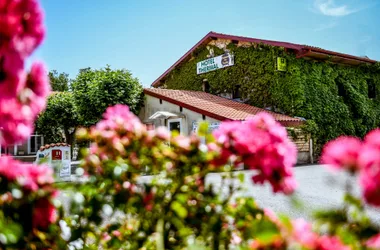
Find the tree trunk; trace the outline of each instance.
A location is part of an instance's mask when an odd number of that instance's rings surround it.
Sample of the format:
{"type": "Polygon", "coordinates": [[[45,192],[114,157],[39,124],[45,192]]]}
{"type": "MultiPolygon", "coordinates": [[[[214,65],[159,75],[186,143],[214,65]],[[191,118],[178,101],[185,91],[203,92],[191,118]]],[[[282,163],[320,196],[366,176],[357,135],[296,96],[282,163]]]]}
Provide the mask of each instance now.
{"type": "Polygon", "coordinates": [[[65,136],[65,143],[69,144],[70,146],[70,154],[72,159],[73,154],[73,150],[74,146],[73,144],[75,139],[75,135],[76,129],[71,133],[66,129],[64,130],[65,136]]]}

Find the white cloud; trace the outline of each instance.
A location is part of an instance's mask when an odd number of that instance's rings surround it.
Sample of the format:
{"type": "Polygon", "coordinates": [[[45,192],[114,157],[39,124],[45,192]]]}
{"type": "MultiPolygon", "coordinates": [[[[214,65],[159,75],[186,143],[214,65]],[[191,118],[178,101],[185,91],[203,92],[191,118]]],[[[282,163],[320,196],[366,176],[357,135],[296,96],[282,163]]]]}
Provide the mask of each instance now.
{"type": "Polygon", "coordinates": [[[337,6],[334,1],[335,0],[315,0],[314,5],[315,9],[322,14],[328,16],[333,16],[337,17],[341,16],[345,16],[356,12],[360,10],[356,9],[350,9],[347,5],[343,5],[337,6]]]}
{"type": "Polygon", "coordinates": [[[339,24],[336,22],[331,22],[329,23],[320,25],[320,26],[314,29],[315,32],[318,32],[323,31],[329,29],[331,29],[337,26],[339,24]]]}

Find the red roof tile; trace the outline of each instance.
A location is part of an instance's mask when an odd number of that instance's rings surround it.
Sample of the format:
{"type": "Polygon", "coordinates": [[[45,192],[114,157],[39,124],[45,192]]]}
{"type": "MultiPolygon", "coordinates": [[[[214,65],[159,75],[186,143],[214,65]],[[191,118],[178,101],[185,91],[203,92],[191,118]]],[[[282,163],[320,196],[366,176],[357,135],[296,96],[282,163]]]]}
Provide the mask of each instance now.
{"type": "Polygon", "coordinates": [[[161,99],[180,106],[218,120],[244,120],[251,116],[258,114],[260,112],[265,112],[269,113],[279,122],[284,126],[298,126],[303,124],[302,120],[298,118],[294,118],[286,115],[276,113],[252,106],[207,93],[199,91],[176,90],[149,88],[150,89],[143,89],[145,94],[161,99]]]}
{"type": "Polygon", "coordinates": [[[288,49],[294,50],[298,57],[312,56],[316,53],[317,54],[323,55],[328,59],[330,55],[338,58],[340,62],[350,62],[354,61],[355,64],[366,63],[376,63],[376,61],[365,57],[362,57],[345,54],[323,49],[316,47],[286,42],[268,40],[252,38],[248,37],[237,36],[219,33],[213,32],[211,31],[196,44],[185,54],[160,76],[150,85],[156,87],[161,86],[161,81],[177,66],[187,59],[189,59],[193,51],[199,47],[203,45],[208,44],[211,40],[216,39],[222,39],[239,41],[244,42],[257,43],[261,43],[277,47],[282,47],[288,49]]]}

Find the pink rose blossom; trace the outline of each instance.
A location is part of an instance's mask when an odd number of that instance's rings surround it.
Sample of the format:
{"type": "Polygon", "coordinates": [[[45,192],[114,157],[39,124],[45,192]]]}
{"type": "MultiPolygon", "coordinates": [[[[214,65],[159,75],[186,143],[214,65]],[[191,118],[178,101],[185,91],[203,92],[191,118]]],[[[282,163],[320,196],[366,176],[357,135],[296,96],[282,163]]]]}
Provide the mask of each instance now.
{"type": "Polygon", "coordinates": [[[116,230],[115,230],[111,233],[116,237],[120,237],[121,235],[120,231],[116,230]]]}
{"type": "Polygon", "coordinates": [[[26,87],[30,89],[37,97],[43,97],[44,99],[49,95],[50,91],[49,79],[46,67],[45,66],[42,62],[34,62],[31,67],[30,73],[26,83],[26,87]]]}
{"type": "Polygon", "coordinates": [[[2,156],[0,159],[0,176],[4,177],[9,181],[13,182],[14,181],[18,182],[26,191],[36,191],[45,185],[51,184],[54,182],[53,173],[52,169],[45,165],[36,165],[28,163],[23,163],[13,159],[9,156],[2,156]]]}
{"type": "Polygon", "coordinates": [[[310,224],[303,219],[299,219],[292,221],[293,229],[293,236],[294,240],[302,246],[307,248],[310,249],[314,249],[317,243],[318,235],[312,231],[312,229],[311,224],[310,224]]]}
{"type": "Polygon", "coordinates": [[[282,226],[280,221],[278,217],[277,216],[274,211],[268,208],[264,208],[264,210],[263,208],[264,214],[268,219],[279,227],[281,227],[282,226]]]}
{"type": "Polygon", "coordinates": [[[363,192],[363,196],[367,203],[376,206],[380,206],[380,148],[375,147],[371,145],[365,145],[362,150],[359,159],[359,163],[362,167],[359,177],[359,179],[363,192]]]}
{"type": "Polygon", "coordinates": [[[115,131],[123,130],[139,134],[147,130],[146,129],[145,126],[140,122],[139,118],[132,113],[126,105],[118,104],[117,105],[107,108],[106,112],[102,115],[104,119],[97,123],[96,130],[104,131],[108,131],[117,130],[115,131]]]}
{"type": "Polygon", "coordinates": [[[358,138],[352,137],[339,137],[338,139],[331,141],[324,146],[322,154],[321,161],[324,164],[328,164],[328,168],[329,167],[334,170],[341,169],[346,169],[353,172],[357,171],[359,168],[358,159],[360,151],[362,146],[362,142],[358,138]]]}
{"type": "Polygon", "coordinates": [[[378,234],[374,236],[367,240],[368,241],[364,244],[370,249],[380,249],[380,234],[378,234]]]}
{"type": "Polygon", "coordinates": [[[347,246],[342,243],[340,239],[334,236],[335,237],[327,236],[322,236],[318,238],[317,247],[314,249],[323,250],[350,250],[350,247],[347,246]]]}
{"type": "Polygon", "coordinates": [[[57,218],[57,213],[56,209],[52,203],[47,199],[45,198],[41,198],[43,199],[38,200],[34,206],[32,222],[34,228],[44,229],[48,228],[50,224],[56,222],[57,218]]]}
{"type": "Polygon", "coordinates": [[[20,55],[14,52],[8,51],[6,52],[1,50],[1,42],[0,44],[0,99],[8,99],[17,98],[18,92],[24,88],[26,79],[24,69],[24,62],[20,56],[20,55]]]}
{"type": "Polygon", "coordinates": [[[380,128],[373,130],[366,135],[364,142],[367,144],[371,145],[380,149],[380,128]]]}
{"type": "Polygon", "coordinates": [[[165,127],[162,126],[158,127],[155,131],[155,135],[159,138],[163,140],[169,140],[170,138],[170,131],[165,127]]]}
{"type": "Polygon", "coordinates": [[[0,143],[3,145],[7,145],[24,141],[33,131],[34,121],[35,115],[29,106],[23,105],[16,99],[0,99],[0,143]]]}
{"type": "Polygon", "coordinates": [[[293,173],[292,166],[296,163],[297,155],[297,151],[295,145],[289,139],[285,128],[275,121],[272,116],[266,113],[261,113],[249,119],[245,123],[237,122],[224,122],[214,133],[216,140],[221,146],[219,159],[215,159],[217,163],[228,163],[231,158],[236,158],[235,165],[243,163],[251,169],[258,170],[258,173],[252,177],[253,182],[261,184],[268,181],[272,186],[274,192],[282,192],[286,194],[292,193],[296,187],[296,183],[293,177],[293,173]]]}
{"type": "Polygon", "coordinates": [[[43,40],[45,33],[45,29],[43,23],[43,14],[37,0],[2,0],[0,4],[0,101],[0,143],[5,146],[23,141],[30,135],[33,130],[34,120],[38,114],[42,111],[45,106],[49,88],[47,73],[42,63],[37,63],[33,64],[28,79],[24,67],[25,60],[37,47],[43,40]]]}
{"type": "Polygon", "coordinates": [[[234,232],[233,231],[231,239],[231,243],[234,245],[238,245],[242,242],[242,238],[239,236],[234,232]]]}
{"type": "Polygon", "coordinates": [[[45,30],[43,22],[43,12],[37,0],[20,0],[16,1],[12,0],[3,0],[3,5],[0,6],[0,11],[2,14],[0,17],[0,25],[1,29],[0,34],[3,38],[2,45],[8,49],[15,50],[24,58],[30,55],[42,42],[45,34],[45,30]]]}

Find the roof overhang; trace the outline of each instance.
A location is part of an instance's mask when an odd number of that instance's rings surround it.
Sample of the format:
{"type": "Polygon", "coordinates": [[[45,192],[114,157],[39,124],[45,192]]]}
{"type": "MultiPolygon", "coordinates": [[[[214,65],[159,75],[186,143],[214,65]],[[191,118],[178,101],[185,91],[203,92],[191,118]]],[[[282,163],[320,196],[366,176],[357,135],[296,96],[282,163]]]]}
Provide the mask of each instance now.
{"type": "Polygon", "coordinates": [[[170,112],[164,111],[158,111],[156,112],[147,119],[151,120],[160,119],[164,118],[162,119],[177,118],[181,118],[186,117],[182,114],[178,114],[170,112]]]}
{"type": "MultiPolygon", "coordinates": [[[[152,91],[148,89],[144,89],[144,94],[147,95],[157,98],[161,99],[168,102],[182,107],[192,111],[206,116],[220,121],[234,121],[224,116],[219,115],[213,112],[207,111],[203,109],[198,108],[189,104],[185,102],[176,100],[163,95],[161,95],[152,91]]],[[[283,120],[285,121],[278,121],[282,126],[289,127],[298,127],[304,125],[304,121],[300,120],[294,121],[283,120]]],[[[162,111],[158,111],[150,117],[149,116],[149,120],[153,120],[150,118],[159,112],[164,112],[162,111]]],[[[234,119],[236,121],[243,121],[246,119],[234,119]]],[[[178,118],[179,117],[186,117],[182,114],[179,114],[178,118]]],[[[174,118],[176,117],[172,116],[168,118],[174,118]]],[[[247,119],[250,116],[252,115],[247,115],[247,119]]],[[[173,114],[178,115],[178,114],[173,113],[173,114]]],[[[170,113],[172,112],[168,112],[166,113],[170,113]]],[[[160,118],[164,118],[166,117],[162,117],[160,118]]]]}

